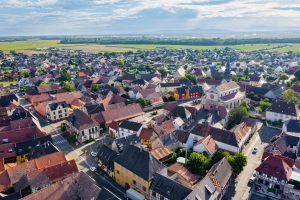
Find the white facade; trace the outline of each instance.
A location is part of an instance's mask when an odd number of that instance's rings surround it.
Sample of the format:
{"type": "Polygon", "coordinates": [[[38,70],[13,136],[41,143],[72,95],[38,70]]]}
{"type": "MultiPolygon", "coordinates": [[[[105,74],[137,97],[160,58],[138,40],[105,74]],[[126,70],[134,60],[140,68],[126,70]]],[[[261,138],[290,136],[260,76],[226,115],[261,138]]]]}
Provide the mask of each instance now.
{"type": "Polygon", "coordinates": [[[69,115],[68,108],[66,107],[64,108],[63,106],[59,105],[57,106],[56,110],[51,110],[49,105],[47,105],[46,108],[46,117],[52,121],[55,121],[63,119],[68,117],[69,115]]]}
{"type": "Polygon", "coordinates": [[[278,113],[267,111],[266,112],[266,120],[269,121],[275,122],[276,121],[280,121],[284,122],[291,119],[297,120],[298,118],[297,116],[289,115],[278,113]]]}
{"type": "Polygon", "coordinates": [[[139,135],[141,131],[145,126],[143,124],[138,131],[135,131],[124,128],[119,127],[118,131],[116,132],[115,133],[115,138],[119,138],[126,137],[131,135],[135,135],[139,136],[139,135]]]}

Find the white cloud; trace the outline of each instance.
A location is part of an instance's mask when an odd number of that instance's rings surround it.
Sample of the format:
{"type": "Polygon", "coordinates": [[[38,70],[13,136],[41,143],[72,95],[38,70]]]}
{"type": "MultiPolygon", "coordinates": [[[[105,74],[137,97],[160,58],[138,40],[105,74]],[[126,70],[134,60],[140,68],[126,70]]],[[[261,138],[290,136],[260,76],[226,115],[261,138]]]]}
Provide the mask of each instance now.
{"type": "Polygon", "coordinates": [[[1,5],[0,7],[15,7],[19,8],[24,7],[41,7],[48,6],[54,4],[58,2],[58,0],[2,0],[4,1],[0,1],[1,5]]]}

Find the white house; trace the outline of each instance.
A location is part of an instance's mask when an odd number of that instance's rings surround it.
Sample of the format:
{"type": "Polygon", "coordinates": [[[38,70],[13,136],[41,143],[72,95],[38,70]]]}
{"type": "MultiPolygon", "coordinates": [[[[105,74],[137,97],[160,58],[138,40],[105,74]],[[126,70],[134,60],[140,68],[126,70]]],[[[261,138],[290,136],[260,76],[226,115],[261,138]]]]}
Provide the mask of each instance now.
{"type": "Polygon", "coordinates": [[[269,121],[275,122],[276,121],[280,121],[284,122],[291,119],[297,120],[298,118],[298,110],[295,104],[291,102],[288,102],[277,100],[266,110],[266,120],[269,121]]]}
{"type": "Polygon", "coordinates": [[[118,131],[116,133],[115,138],[119,138],[126,137],[130,135],[135,135],[139,136],[140,132],[141,132],[142,128],[146,127],[145,125],[135,122],[126,120],[124,121],[123,121],[119,124],[118,131]]]}

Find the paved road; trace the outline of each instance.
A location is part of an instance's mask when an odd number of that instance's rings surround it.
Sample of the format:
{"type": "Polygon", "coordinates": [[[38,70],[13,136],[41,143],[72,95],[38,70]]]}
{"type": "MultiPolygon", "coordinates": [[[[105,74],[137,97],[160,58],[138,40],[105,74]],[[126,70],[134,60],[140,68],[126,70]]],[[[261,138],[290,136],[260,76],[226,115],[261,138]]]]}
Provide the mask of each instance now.
{"type": "Polygon", "coordinates": [[[253,174],[256,167],[257,168],[261,162],[261,160],[263,153],[265,147],[267,146],[270,139],[279,133],[278,130],[275,130],[271,128],[264,126],[262,126],[262,128],[254,134],[247,146],[244,148],[243,153],[247,156],[248,160],[247,164],[244,169],[241,173],[236,180],[233,191],[228,195],[233,197],[228,197],[228,199],[239,200],[249,199],[250,191],[251,187],[248,184],[249,180],[253,174]],[[252,154],[252,151],[255,146],[258,150],[257,154],[252,154]]]}

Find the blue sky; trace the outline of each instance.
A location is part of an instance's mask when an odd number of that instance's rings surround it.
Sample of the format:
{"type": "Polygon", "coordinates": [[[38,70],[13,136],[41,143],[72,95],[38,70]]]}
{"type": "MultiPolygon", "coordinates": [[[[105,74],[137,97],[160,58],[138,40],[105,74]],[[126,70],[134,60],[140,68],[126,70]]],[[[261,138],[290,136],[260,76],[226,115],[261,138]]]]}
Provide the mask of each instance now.
{"type": "Polygon", "coordinates": [[[91,34],[95,35],[106,34],[173,34],[175,33],[184,34],[195,33],[193,34],[214,33],[263,32],[263,31],[286,32],[300,31],[300,0],[0,0],[0,35],[4,36],[17,35],[76,35],[91,34]]]}

